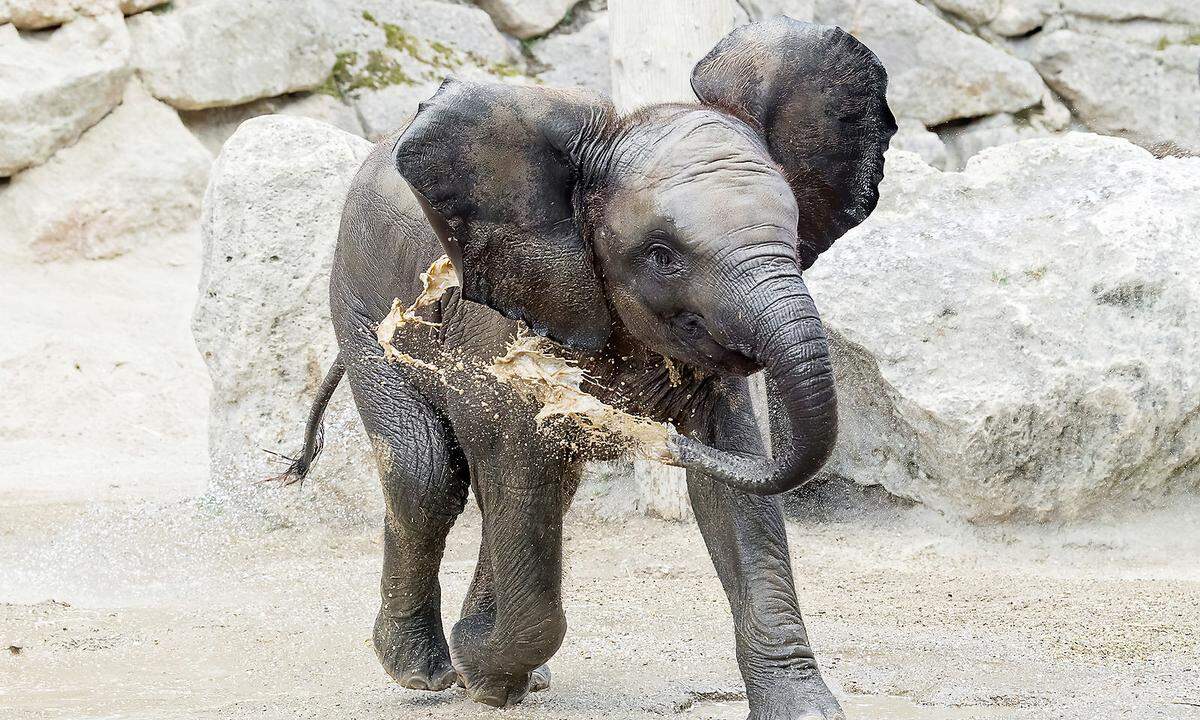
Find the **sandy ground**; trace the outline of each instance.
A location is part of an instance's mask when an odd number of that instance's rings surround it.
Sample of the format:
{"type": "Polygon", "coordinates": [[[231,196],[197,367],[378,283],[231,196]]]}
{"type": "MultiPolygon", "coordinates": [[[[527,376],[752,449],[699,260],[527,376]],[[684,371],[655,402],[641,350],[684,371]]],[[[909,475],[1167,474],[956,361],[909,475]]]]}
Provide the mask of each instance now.
{"type": "MultiPolygon", "coordinates": [[[[204,438],[207,380],[187,329],[196,277],[196,238],[184,235],[113,261],[32,266],[0,260],[0,671],[0,720],[56,718],[319,718],[333,720],[476,717],[526,719],[743,718],[747,715],[733,654],[729,612],[695,526],[643,519],[601,523],[577,513],[568,524],[566,608],[571,631],[553,662],[554,686],[503,712],[469,703],[459,691],[430,694],[399,689],[382,673],[370,644],[381,551],[377,529],[289,522],[201,495],[207,473],[204,438]]],[[[1180,497],[1171,510],[1078,528],[968,527],[925,511],[827,490],[818,502],[797,509],[790,531],[802,605],[825,672],[853,719],[1200,718],[1200,501],[1180,497]]],[[[448,621],[465,592],[478,543],[479,518],[468,510],[452,534],[443,573],[448,621]]]]}
{"type": "MultiPolygon", "coordinates": [[[[654,718],[743,718],[746,712],[733,655],[728,611],[695,527],[646,519],[607,523],[575,519],[569,524],[567,587],[568,638],[552,663],[554,686],[520,707],[501,712],[473,704],[457,691],[432,694],[399,689],[380,670],[369,641],[381,553],[376,531],[277,526],[199,500],[164,505],[29,504],[0,511],[0,651],[0,673],[0,718],[654,718]]],[[[856,517],[794,522],[790,530],[803,607],[826,674],[839,689],[851,718],[1200,718],[1200,508],[1189,508],[1124,523],[1069,530],[962,527],[919,509],[874,511],[856,517]]],[[[448,609],[460,603],[471,573],[479,530],[478,517],[468,511],[453,532],[442,573],[448,609]]]]}

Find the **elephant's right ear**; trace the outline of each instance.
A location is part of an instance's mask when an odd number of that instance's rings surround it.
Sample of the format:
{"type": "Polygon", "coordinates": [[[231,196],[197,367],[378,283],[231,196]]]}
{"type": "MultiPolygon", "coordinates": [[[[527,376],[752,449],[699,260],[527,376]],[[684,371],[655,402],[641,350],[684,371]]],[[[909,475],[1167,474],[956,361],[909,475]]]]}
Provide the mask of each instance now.
{"type": "Polygon", "coordinates": [[[586,130],[604,124],[611,112],[607,102],[587,92],[448,80],[424,103],[394,149],[396,167],[413,190],[462,279],[462,297],[489,306],[508,317],[524,321],[539,334],[568,345],[595,350],[606,344],[610,331],[610,312],[592,257],[575,218],[572,196],[579,174],[576,150],[586,130]]]}
{"type": "Polygon", "coordinates": [[[763,133],[772,157],[783,167],[799,206],[798,248],[800,265],[806,268],[840,236],[863,221],[873,211],[878,200],[878,186],[883,176],[884,154],[897,127],[886,100],[887,74],[881,62],[866,46],[837,27],[810,24],[783,17],[739,27],[723,39],[693,68],[692,87],[700,101],[752,120],[763,133]]]}

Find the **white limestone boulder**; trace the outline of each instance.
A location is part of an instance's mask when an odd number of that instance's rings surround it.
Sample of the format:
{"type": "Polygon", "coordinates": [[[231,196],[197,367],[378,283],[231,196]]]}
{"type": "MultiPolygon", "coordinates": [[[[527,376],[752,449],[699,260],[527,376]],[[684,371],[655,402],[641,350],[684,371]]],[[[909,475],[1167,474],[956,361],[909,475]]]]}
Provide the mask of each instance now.
{"type": "Polygon", "coordinates": [[[599,14],[588,22],[572,32],[561,32],[530,44],[530,50],[535,58],[545,68],[536,76],[545,84],[556,87],[584,87],[605,95],[611,94],[611,78],[609,42],[609,24],[607,14],[599,14]]]}
{"type": "Polygon", "coordinates": [[[314,0],[211,0],[187,5],[162,13],[141,13],[128,20],[134,47],[134,61],[139,76],[151,94],[179,109],[193,110],[246,103],[252,100],[316,88],[327,78],[335,59],[323,20],[323,6],[314,0]]]}
{"type": "Polygon", "coordinates": [[[194,226],[213,157],[187,130],[173,109],[147,95],[136,82],[130,82],[121,104],[73,145],[61,150],[44,164],[16,175],[0,199],[0,216],[11,219],[4,228],[5,245],[22,256],[37,260],[110,258],[194,226]]]}
{"type": "MultiPolygon", "coordinates": [[[[987,20],[993,30],[1007,36],[1023,35],[1048,24],[1055,18],[1062,17],[1127,25],[1136,32],[1139,25],[1154,23],[1169,25],[1200,26],[1200,3],[1191,0],[1066,0],[998,0],[998,6],[993,16],[987,20]]],[[[939,4],[965,2],[985,2],[989,0],[936,0],[939,4]]]]}
{"type": "MultiPolygon", "coordinates": [[[[1200,44],[1166,42],[1154,48],[1069,30],[1040,33],[1031,43],[1031,58],[1048,84],[1070,104],[1079,118],[1095,131],[1125,137],[1148,148],[1168,141],[1193,152],[1200,152],[1200,44]]],[[[1196,38],[1200,43],[1200,25],[1196,25],[1196,38]]]]}
{"type": "Polygon", "coordinates": [[[973,35],[960,31],[914,0],[872,0],[861,2],[846,0],[817,0],[814,14],[817,22],[839,26],[862,41],[880,57],[889,73],[889,103],[897,117],[913,118],[931,126],[962,118],[971,118],[1003,112],[1014,113],[1040,104],[1045,90],[1044,83],[1030,64],[973,35]]]}
{"type": "Polygon", "coordinates": [[[244,105],[193,111],[181,111],[180,116],[187,128],[215,155],[219,153],[223,144],[244,121],[264,115],[281,114],[315,119],[356,135],[364,137],[364,131],[354,109],[336,97],[321,93],[300,93],[255,101],[244,105]]]}
{"type": "Polygon", "coordinates": [[[121,16],[107,15],[95,18],[79,18],[54,31],[21,36],[12,24],[0,26],[0,177],[5,177],[46,160],[58,149],[73,142],[119,103],[130,72],[130,42],[121,16]]]}
{"type": "Polygon", "coordinates": [[[814,12],[814,0],[740,0],[738,4],[745,9],[749,20],[756,21],[783,15],[802,21],[812,21],[814,12]]]}
{"type": "Polygon", "coordinates": [[[933,0],[933,4],[941,10],[963,19],[973,26],[983,25],[993,20],[999,13],[1002,0],[933,0]]]}
{"type": "Polygon", "coordinates": [[[889,147],[894,150],[909,152],[919,155],[927,164],[942,170],[951,169],[949,165],[951,161],[946,144],[936,133],[930,131],[918,120],[897,118],[897,133],[892,137],[889,147]]]}
{"type": "Polygon", "coordinates": [[[169,0],[0,0],[0,24],[11,23],[21,30],[37,30],[53,27],[70,21],[81,15],[86,16],[95,16],[117,12],[129,15],[166,4],[169,0]]]}
{"type": "Polygon", "coordinates": [[[1169,492],[1200,488],[1200,274],[1200,158],[1158,158],[1123,139],[1073,133],[1061,139],[1031,140],[984,150],[959,173],[941,173],[908,153],[890,153],[879,207],[864,224],[838,241],[805,276],[832,336],[842,415],[840,439],[829,471],[862,484],[881,484],[892,492],[974,520],[1081,518],[1120,503],[1153,503],[1169,492]]]}
{"type": "Polygon", "coordinates": [[[474,0],[477,4],[489,14],[499,28],[508,33],[521,38],[529,38],[541,35],[555,27],[578,0],[474,0]]]}
{"type": "Polygon", "coordinates": [[[488,14],[476,7],[424,0],[334,0],[324,9],[326,30],[333,42],[337,57],[322,90],[338,96],[355,108],[367,138],[381,138],[411,121],[419,103],[432,95],[447,76],[480,81],[525,81],[525,64],[515,42],[498,31],[488,14]]]}
{"type": "Polygon", "coordinates": [[[316,120],[271,114],[245,121],[225,144],[213,167],[202,213],[203,269],[193,323],[194,337],[212,378],[209,433],[213,493],[239,504],[290,517],[340,517],[355,523],[381,505],[374,462],[345,382],[336,393],[325,415],[325,449],[304,487],[276,489],[255,483],[284,470],[282,464],[265,452],[294,453],[301,449],[306,418],[318,385],[338,352],[328,309],[328,282],[342,208],[350,182],[372,146],[369,142],[316,120]]]}
{"type": "MultiPolygon", "coordinates": [[[[1061,115],[1052,118],[1050,112],[1036,112],[1024,113],[1020,117],[1005,113],[989,116],[965,123],[958,123],[940,130],[939,136],[946,148],[946,162],[942,165],[930,162],[940,169],[960,170],[970,158],[987,148],[1034,138],[1054,136],[1067,129],[1070,118],[1070,112],[1048,96],[1044,107],[1061,110],[1061,115]]],[[[892,147],[905,148],[893,142],[892,147]]],[[[1076,129],[1087,129],[1081,125],[1076,129]]]]}

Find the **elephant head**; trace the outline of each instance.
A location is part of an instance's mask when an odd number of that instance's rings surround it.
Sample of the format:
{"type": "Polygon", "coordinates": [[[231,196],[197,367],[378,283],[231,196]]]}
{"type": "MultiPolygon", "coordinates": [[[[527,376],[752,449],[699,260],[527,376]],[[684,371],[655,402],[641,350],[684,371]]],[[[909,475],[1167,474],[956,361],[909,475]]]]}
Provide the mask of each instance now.
{"type": "Polygon", "coordinates": [[[886,71],[870,50],[840,29],[781,18],[736,29],[695,66],[691,83],[700,103],[654,105],[620,118],[603,98],[584,92],[448,80],[420,110],[395,147],[396,166],[415,193],[461,276],[463,296],[528,324],[538,334],[588,351],[604,347],[616,322],[653,350],[710,372],[745,375],[764,367],[782,413],[772,419],[775,459],[722,452],[688,437],[674,437],[681,465],[699,469],[741,490],[762,494],[786,491],[808,480],[826,460],[836,439],[836,397],[824,331],[801,274],[839,237],[865,219],[877,204],[885,151],[897,127],[885,100],[886,71]]]}

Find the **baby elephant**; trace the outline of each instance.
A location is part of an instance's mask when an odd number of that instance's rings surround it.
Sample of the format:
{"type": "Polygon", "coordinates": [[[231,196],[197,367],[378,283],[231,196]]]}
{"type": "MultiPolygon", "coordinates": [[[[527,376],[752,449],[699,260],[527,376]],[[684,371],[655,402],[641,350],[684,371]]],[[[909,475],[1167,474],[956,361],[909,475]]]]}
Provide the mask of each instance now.
{"type": "Polygon", "coordinates": [[[872,52],[840,29],[782,19],[737,28],[696,65],[691,80],[699,104],[658,104],[621,117],[605,99],[582,91],[446,80],[406,129],[378,145],[358,173],[346,201],[331,280],[331,308],[340,351],[312,408],[303,454],[286,479],[302,479],[319,451],[321,415],[332,391],[346,374],[377,458],[386,504],[381,604],[374,630],[374,645],[386,670],[404,687],[437,691],[461,681],[471,699],[497,706],[511,705],[549,681],[544,667],[567,632],[560,583],[562,524],[584,461],[611,456],[621,448],[536,422],[538,406],[484,372],[524,325],[584,369],[586,391],[630,413],[676,425],[670,452],[686,474],[696,518],[732,609],[738,658],[753,718],[838,718],[843,713],[822,679],[799,612],[778,495],[811,479],[832,451],[838,427],[834,384],[823,326],[801,274],[839,237],[865,219],[876,205],[886,149],[897,127],[885,100],[886,72],[872,52]],[[482,513],[482,541],[476,570],[459,621],[444,634],[438,571],[448,533],[471,487],[482,513]],[[375,331],[396,300],[407,306],[421,291],[418,274],[446,253],[462,282],[395,336],[393,345],[412,362],[385,362],[375,331]],[[746,377],[764,369],[770,398],[770,451],[759,434],[746,377]]]}

